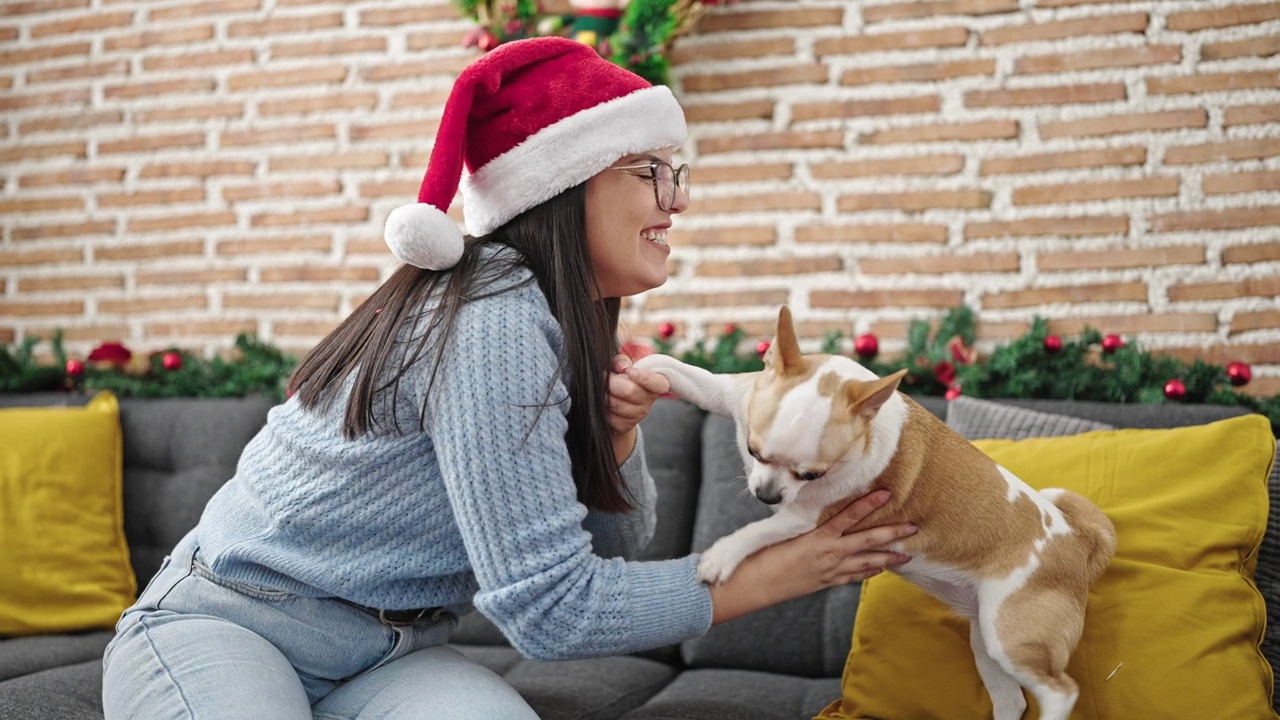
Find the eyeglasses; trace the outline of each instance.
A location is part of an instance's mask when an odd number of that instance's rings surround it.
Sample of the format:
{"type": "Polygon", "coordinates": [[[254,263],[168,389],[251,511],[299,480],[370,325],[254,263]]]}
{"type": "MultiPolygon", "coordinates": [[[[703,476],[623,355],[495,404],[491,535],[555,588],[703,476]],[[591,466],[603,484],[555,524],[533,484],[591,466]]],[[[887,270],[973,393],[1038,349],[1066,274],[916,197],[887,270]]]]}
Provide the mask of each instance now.
{"type": "Polygon", "coordinates": [[[688,198],[690,186],[690,167],[687,163],[675,168],[669,164],[661,161],[653,160],[647,163],[643,164],[606,168],[610,170],[633,170],[646,169],[650,171],[657,205],[663,211],[669,211],[675,206],[677,189],[682,190],[688,198]]]}

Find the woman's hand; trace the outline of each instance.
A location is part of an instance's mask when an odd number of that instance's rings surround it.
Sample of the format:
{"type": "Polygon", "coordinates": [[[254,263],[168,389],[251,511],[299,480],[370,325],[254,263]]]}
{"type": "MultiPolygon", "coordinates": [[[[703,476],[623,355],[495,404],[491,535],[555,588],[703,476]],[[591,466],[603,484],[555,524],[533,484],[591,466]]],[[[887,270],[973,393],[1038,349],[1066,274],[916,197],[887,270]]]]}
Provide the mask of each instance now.
{"type": "Polygon", "coordinates": [[[826,588],[862,580],[880,573],[886,568],[907,562],[910,557],[878,548],[914,534],[918,528],[910,524],[879,526],[852,532],[847,532],[889,500],[889,491],[878,490],[854,501],[815,529],[795,538],[763,549],[743,561],[725,583],[711,587],[714,625],[772,605],[826,588]]]}
{"type": "Polygon", "coordinates": [[[656,373],[635,368],[630,357],[625,354],[619,354],[614,357],[608,385],[609,405],[608,422],[612,437],[615,459],[620,465],[629,457],[635,446],[637,425],[648,413],[658,397],[670,391],[670,384],[667,378],[656,373]]]}

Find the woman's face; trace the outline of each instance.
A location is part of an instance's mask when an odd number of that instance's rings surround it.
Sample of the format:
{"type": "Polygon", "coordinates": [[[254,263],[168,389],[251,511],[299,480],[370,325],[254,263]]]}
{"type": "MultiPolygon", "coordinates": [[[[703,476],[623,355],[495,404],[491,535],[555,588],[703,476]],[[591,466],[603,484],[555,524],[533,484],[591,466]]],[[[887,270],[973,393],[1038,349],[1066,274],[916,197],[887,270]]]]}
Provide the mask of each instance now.
{"type": "Polygon", "coordinates": [[[596,275],[602,297],[621,297],[634,295],[662,285],[668,278],[667,261],[670,250],[666,243],[672,215],[683,211],[688,206],[688,199],[683,190],[675,190],[675,201],[669,211],[660,209],[655,196],[653,174],[646,164],[652,160],[672,164],[672,150],[666,149],[622,157],[606,170],[588,180],[586,186],[586,222],[588,253],[596,275]],[[624,166],[647,166],[634,169],[613,169],[624,166]]]}

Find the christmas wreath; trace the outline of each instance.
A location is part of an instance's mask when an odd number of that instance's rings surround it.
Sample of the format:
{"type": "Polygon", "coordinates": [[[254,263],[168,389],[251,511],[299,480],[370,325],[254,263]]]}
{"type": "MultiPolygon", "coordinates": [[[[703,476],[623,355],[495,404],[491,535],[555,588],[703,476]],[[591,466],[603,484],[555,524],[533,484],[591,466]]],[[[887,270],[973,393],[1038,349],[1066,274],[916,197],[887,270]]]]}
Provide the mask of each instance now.
{"type": "Polygon", "coordinates": [[[667,84],[669,67],[667,56],[675,39],[692,31],[710,7],[734,0],[569,0],[572,13],[545,13],[536,0],[454,0],[461,11],[478,24],[464,38],[464,45],[487,52],[502,43],[519,39],[544,36],[569,37],[595,48],[600,55],[656,84],[667,84]]]}

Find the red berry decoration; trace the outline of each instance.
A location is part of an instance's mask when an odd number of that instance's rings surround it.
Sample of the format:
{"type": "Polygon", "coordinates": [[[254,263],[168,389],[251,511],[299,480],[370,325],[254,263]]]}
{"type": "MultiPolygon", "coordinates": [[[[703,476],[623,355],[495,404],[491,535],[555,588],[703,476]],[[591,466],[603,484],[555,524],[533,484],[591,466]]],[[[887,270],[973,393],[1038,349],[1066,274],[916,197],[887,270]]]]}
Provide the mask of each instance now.
{"type": "Polygon", "coordinates": [[[956,371],[954,365],[947,361],[943,361],[934,366],[934,371],[935,379],[941,384],[945,386],[951,386],[955,379],[956,375],[956,371]]]}
{"type": "Polygon", "coordinates": [[[666,340],[670,338],[674,335],[676,330],[674,325],[670,322],[662,322],[658,327],[659,335],[661,339],[666,340]]]}
{"type": "Polygon", "coordinates": [[[959,387],[953,386],[947,389],[945,393],[945,399],[949,401],[954,400],[961,396],[962,392],[959,387]]]}
{"type": "Polygon", "coordinates": [[[1228,364],[1227,369],[1227,373],[1230,383],[1234,386],[1242,386],[1250,382],[1252,377],[1251,368],[1248,364],[1236,361],[1228,364]]]}
{"type": "Polygon", "coordinates": [[[162,365],[166,370],[173,371],[180,370],[183,366],[183,360],[181,355],[177,352],[170,351],[165,353],[162,358],[162,365]]]}
{"type": "Polygon", "coordinates": [[[1164,385],[1164,395],[1171,400],[1179,400],[1186,396],[1186,391],[1185,385],[1180,379],[1171,379],[1164,385]]]}
{"type": "Polygon", "coordinates": [[[1062,350],[1063,346],[1063,341],[1058,335],[1049,335],[1043,340],[1044,348],[1050,353],[1056,353],[1062,350]]]}
{"type": "Polygon", "coordinates": [[[65,371],[68,376],[73,378],[82,376],[85,367],[83,361],[77,359],[67,360],[65,371]]]}
{"type": "Polygon", "coordinates": [[[772,344],[767,340],[762,340],[757,343],[756,348],[757,353],[762,356],[768,351],[772,344]]]}
{"type": "Polygon", "coordinates": [[[878,353],[878,338],[873,334],[868,333],[859,336],[855,339],[854,348],[855,352],[859,357],[867,359],[875,357],[878,353]]]}
{"type": "Polygon", "coordinates": [[[1113,334],[1109,334],[1103,338],[1102,345],[1104,352],[1112,353],[1126,346],[1123,340],[1120,336],[1113,334]]]}

